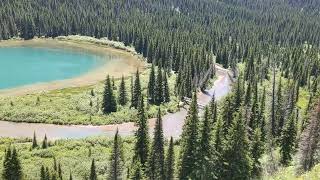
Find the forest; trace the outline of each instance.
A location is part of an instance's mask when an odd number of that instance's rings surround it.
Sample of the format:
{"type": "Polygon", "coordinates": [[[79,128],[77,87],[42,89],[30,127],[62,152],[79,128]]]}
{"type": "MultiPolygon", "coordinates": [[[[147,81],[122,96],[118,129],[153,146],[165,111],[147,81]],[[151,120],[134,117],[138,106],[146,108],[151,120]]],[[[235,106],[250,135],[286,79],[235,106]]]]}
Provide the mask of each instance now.
{"type": "Polygon", "coordinates": [[[2,178],[8,180],[33,179],[49,180],[64,179],[185,179],[225,179],[229,180],[250,179],[291,179],[301,177],[312,179],[319,179],[320,121],[320,4],[319,0],[267,0],[263,1],[249,0],[183,0],[23,0],[1,0],[0,5],[0,40],[19,38],[27,40],[37,37],[54,38],[60,36],[79,35],[100,38],[106,37],[110,40],[122,42],[127,46],[132,46],[151,66],[146,77],[141,80],[139,70],[129,81],[122,78],[114,83],[113,77],[107,77],[101,94],[103,115],[108,116],[125,106],[135,109],[135,122],[137,129],[133,137],[122,137],[116,132],[113,139],[100,138],[94,139],[48,141],[46,136],[40,144],[36,136],[30,139],[1,139],[0,147],[3,151],[0,156],[3,163],[2,178]],[[197,94],[210,86],[210,82],[216,75],[213,67],[215,63],[221,64],[224,68],[232,70],[235,81],[229,94],[218,102],[214,96],[208,106],[200,110],[197,100],[197,94]],[[163,104],[191,99],[181,138],[176,139],[164,137],[162,124],[163,104]],[[150,104],[154,105],[153,114],[156,118],[154,132],[149,136],[147,109],[150,104]],[[69,157],[73,155],[83,157],[85,165],[79,165],[69,157]],[[79,149],[83,155],[77,154],[74,149],[79,149]],[[33,161],[39,163],[31,165],[27,164],[33,161]],[[75,171],[74,167],[82,168],[75,171]],[[60,149],[67,149],[62,153],[60,149]]]}

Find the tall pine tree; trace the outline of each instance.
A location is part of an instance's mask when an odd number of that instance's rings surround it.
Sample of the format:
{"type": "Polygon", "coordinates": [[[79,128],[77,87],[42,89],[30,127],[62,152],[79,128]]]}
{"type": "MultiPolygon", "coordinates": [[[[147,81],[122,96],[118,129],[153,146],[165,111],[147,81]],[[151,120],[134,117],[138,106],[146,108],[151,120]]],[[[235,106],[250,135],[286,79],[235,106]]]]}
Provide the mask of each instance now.
{"type": "Polygon", "coordinates": [[[173,180],[174,178],[175,161],[174,148],[173,138],[172,137],[170,138],[169,147],[166,155],[165,166],[165,179],[168,180],[173,180]]]}
{"type": "Polygon", "coordinates": [[[112,112],[116,112],[117,110],[117,106],[115,97],[113,93],[113,88],[111,84],[109,75],[108,75],[106,80],[104,90],[103,97],[103,101],[102,105],[103,111],[104,114],[108,114],[112,112]]]}
{"type": "Polygon", "coordinates": [[[162,126],[161,112],[159,108],[155,126],[154,131],[154,137],[150,154],[149,165],[149,178],[153,180],[162,180],[165,178],[164,165],[164,140],[162,126]]]}
{"type": "Polygon", "coordinates": [[[140,94],[142,93],[141,90],[141,86],[139,72],[137,69],[136,73],[136,76],[134,82],[134,84],[132,90],[131,106],[132,107],[133,107],[137,109],[139,104],[139,101],[142,95],[140,94]]]}
{"type": "Polygon", "coordinates": [[[110,160],[109,171],[108,179],[111,180],[115,180],[122,179],[123,175],[123,167],[124,163],[123,160],[123,156],[122,141],[117,128],[117,130],[114,139],[114,143],[112,152],[110,160]]]}
{"type": "Polygon", "coordinates": [[[181,146],[180,161],[181,159],[180,165],[179,178],[182,179],[186,179],[190,178],[193,179],[197,179],[196,175],[198,154],[198,150],[199,140],[198,141],[199,125],[198,111],[197,102],[197,97],[196,93],[194,93],[191,104],[189,108],[188,114],[184,125],[181,140],[181,146]]]}
{"type": "Polygon", "coordinates": [[[155,104],[155,82],[156,84],[155,80],[156,82],[155,75],[155,71],[154,64],[152,64],[152,65],[149,77],[148,88],[148,98],[149,102],[153,104],[154,102],[155,104]]]}
{"type": "Polygon", "coordinates": [[[119,88],[119,93],[118,100],[119,104],[123,106],[127,104],[128,100],[127,94],[126,87],[124,79],[124,78],[122,75],[121,82],[119,88]]]}
{"type": "Polygon", "coordinates": [[[242,116],[242,112],[241,108],[238,114],[237,112],[232,124],[232,125],[228,132],[226,139],[226,144],[224,152],[224,158],[226,162],[226,165],[223,178],[231,180],[246,179],[250,179],[251,175],[252,165],[252,161],[250,157],[250,150],[246,127],[242,116]]]}
{"type": "Polygon", "coordinates": [[[136,125],[138,128],[136,132],[135,131],[135,136],[136,142],[134,148],[135,153],[134,156],[134,160],[135,162],[138,158],[141,162],[141,164],[144,169],[146,167],[146,163],[148,159],[149,151],[149,139],[148,128],[147,119],[145,113],[143,96],[141,96],[139,105],[138,114],[138,121],[137,119],[136,125]]]}

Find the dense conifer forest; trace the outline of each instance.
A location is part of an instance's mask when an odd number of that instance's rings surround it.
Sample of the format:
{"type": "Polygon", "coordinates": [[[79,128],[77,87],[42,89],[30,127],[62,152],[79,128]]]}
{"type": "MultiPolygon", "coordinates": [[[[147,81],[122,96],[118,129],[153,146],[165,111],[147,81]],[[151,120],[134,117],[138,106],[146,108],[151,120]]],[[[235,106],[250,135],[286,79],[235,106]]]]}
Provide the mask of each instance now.
{"type": "MultiPolygon", "coordinates": [[[[136,132],[129,151],[123,147],[123,140],[117,132],[109,145],[111,149],[107,169],[98,168],[96,159],[90,160],[90,171],[82,177],[92,180],[103,178],[114,179],[225,179],[232,180],[259,179],[267,176],[271,179],[280,171],[288,167],[294,168],[294,174],[298,176],[311,170],[319,163],[320,113],[320,2],[316,0],[268,0],[262,1],[248,0],[98,0],[2,0],[0,4],[0,39],[5,40],[18,37],[28,40],[37,37],[53,37],[79,34],[99,38],[106,37],[111,40],[123,42],[126,46],[132,46],[152,65],[148,81],[147,99],[141,92],[141,83],[138,70],[131,82],[131,92],[127,92],[123,77],[117,95],[113,90],[114,84],[108,75],[103,96],[103,112],[107,114],[117,111],[117,103],[121,105],[128,104],[137,111],[136,132]],[[150,137],[147,122],[145,102],[156,105],[170,101],[170,90],[183,101],[187,96],[191,101],[181,137],[177,139],[165,139],[162,127],[162,116],[160,106],[156,119],[154,132],[150,137]],[[229,94],[220,101],[213,99],[206,108],[199,108],[197,101],[197,91],[203,91],[207,88],[209,80],[214,77],[214,63],[219,63],[233,72],[235,81],[229,94]],[[177,74],[175,89],[169,89],[167,79],[173,73],[177,74]]],[[[23,174],[16,149],[10,147],[5,150],[2,178],[22,180],[23,174]]],[[[54,160],[53,167],[39,166],[39,178],[44,180],[81,177],[64,168],[54,160]]],[[[34,138],[30,148],[38,150],[50,148],[57,143],[51,144],[45,139],[41,148],[34,138]]]]}

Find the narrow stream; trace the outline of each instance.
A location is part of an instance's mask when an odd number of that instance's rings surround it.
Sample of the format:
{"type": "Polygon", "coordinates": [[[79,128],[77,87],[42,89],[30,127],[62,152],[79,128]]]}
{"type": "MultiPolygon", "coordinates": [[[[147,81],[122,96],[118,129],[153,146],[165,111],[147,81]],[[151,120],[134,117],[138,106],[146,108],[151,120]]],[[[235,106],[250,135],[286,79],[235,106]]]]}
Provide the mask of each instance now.
{"type": "MultiPolygon", "coordinates": [[[[119,133],[123,136],[133,135],[135,130],[134,123],[130,122],[130,123],[117,124],[113,125],[95,126],[73,125],[69,126],[65,125],[41,124],[29,123],[19,123],[3,121],[0,121],[0,137],[32,137],[35,131],[38,137],[42,137],[46,134],[49,140],[68,138],[82,138],[90,136],[96,136],[100,135],[113,136],[117,128],[119,129],[119,133]]],[[[209,89],[204,93],[198,93],[198,103],[203,105],[207,105],[210,101],[214,93],[217,100],[226,95],[231,89],[231,79],[229,78],[228,71],[222,68],[217,66],[217,79],[214,83],[213,87],[209,89]]],[[[180,111],[163,116],[163,128],[165,137],[169,137],[171,136],[175,138],[179,137],[181,135],[184,122],[187,115],[187,111],[185,108],[181,108],[180,111]]],[[[154,127],[155,119],[149,119],[149,128],[152,133],[154,127]]]]}

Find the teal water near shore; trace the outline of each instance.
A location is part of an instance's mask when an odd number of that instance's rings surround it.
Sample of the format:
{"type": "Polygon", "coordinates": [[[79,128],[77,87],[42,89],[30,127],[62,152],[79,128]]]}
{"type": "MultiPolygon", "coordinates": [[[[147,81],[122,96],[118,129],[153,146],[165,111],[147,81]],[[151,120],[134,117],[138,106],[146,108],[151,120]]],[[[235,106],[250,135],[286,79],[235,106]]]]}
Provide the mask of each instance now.
{"type": "Polygon", "coordinates": [[[37,83],[42,83],[73,78],[84,74],[106,63],[105,59],[111,58],[113,57],[102,57],[102,56],[87,52],[83,52],[70,49],[58,48],[29,47],[28,47],[0,47],[0,89],[14,88],[37,83]]]}

